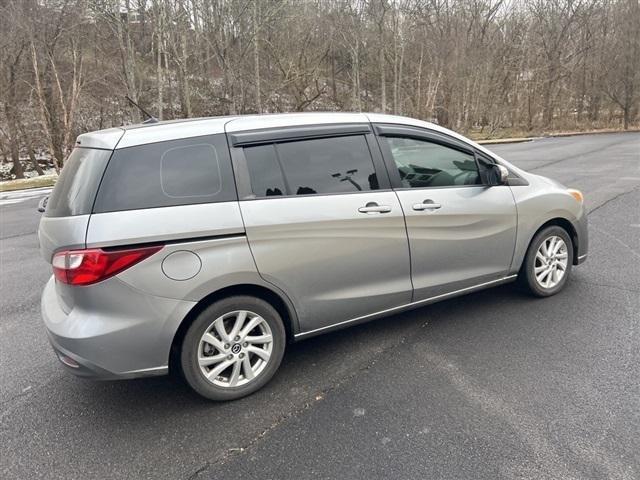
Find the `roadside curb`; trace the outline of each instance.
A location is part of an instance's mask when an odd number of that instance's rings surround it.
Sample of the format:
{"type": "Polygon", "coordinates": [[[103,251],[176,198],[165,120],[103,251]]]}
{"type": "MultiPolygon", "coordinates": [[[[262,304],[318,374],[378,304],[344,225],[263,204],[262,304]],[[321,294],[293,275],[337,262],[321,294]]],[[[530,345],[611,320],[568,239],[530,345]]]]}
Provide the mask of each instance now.
{"type": "Polygon", "coordinates": [[[521,137],[498,139],[477,140],[476,143],[483,145],[501,144],[518,143],[522,143],[547,138],[567,137],[574,136],[594,135],[620,133],[640,133],[640,129],[631,129],[627,130],[607,130],[567,132],[551,133],[530,137],[521,137]]]}
{"type": "Polygon", "coordinates": [[[0,200],[4,200],[8,199],[15,198],[27,195],[36,195],[39,193],[48,193],[52,190],[52,186],[47,187],[41,187],[27,188],[18,190],[0,191],[0,200]]]}
{"type": "Polygon", "coordinates": [[[528,142],[539,139],[544,137],[524,137],[522,138],[518,138],[496,139],[480,140],[475,142],[481,145],[491,145],[500,144],[517,143],[521,143],[528,142]]]}
{"type": "Polygon", "coordinates": [[[634,129],[622,130],[614,130],[616,129],[608,130],[600,130],[589,132],[580,132],[582,131],[574,132],[564,132],[544,134],[541,138],[554,137],[565,137],[572,136],[591,135],[608,134],[619,133],[623,134],[628,133],[640,133],[640,128],[632,128],[634,129]]]}

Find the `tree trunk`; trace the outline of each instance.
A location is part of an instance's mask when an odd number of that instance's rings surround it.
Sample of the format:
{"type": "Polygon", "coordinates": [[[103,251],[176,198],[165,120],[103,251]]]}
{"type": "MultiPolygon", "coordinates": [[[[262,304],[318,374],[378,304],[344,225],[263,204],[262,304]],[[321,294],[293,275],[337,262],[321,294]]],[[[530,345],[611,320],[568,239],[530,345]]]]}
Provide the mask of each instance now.
{"type": "Polygon", "coordinates": [[[167,51],[168,50],[165,37],[163,39],[163,51],[164,71],[168,73],[167,77],[168,81],[167,100],[169,115],[170,118],[173,118],[174,114],[173,106],[174,100],[173,93],[173,83],[169,68],[169,63],[167,51]]]}
{"type": "Polygon", "coordinates": [[[38,175],[44,175],[44,171],[39,164],[35,155],[35,152],[33,148],[33,143],[32,139],[28,134],[22,122],[19,122],[19,130],[22,137],[24,141],[30,160],[34,167],[38,175]]]}
{"type": "MultiPolygon", "coordinates": [[[[125,0],[126,16],[126,21],[122,22],[119,11],[119,3],[114,3],[114,11],[117,16],[116,21],[116,31],[122,66],[122,71],[127,89],[127,94],[134,102],[138,103],[138,89],[136,83],[136,65],[134,47],[130,35],[129,12],[131,11],[130,0],[125,0]]],[[[131,106],[130,111],[133,121],[138,123],[141,119],[141,115],[137,107],[131,106]]]]}
{"type": "Polygon", "coordinates": [[[623,107],[623,126],[624,130],[628,130],[629,129],[630,119],[630,108],[628,104],[623,107]]]}
{"type": "Polygon", "coordinates": [[[414,115],[419,118],[423,118],[422,111],[422,75],[423,63],[424,49],[424,45],[421,45],[420,59],[419,59],[417,76],[416,99],[414,110],[414,115]]]}
{"type": "Polygon", "coordinates": [[[254,37],[253,45],[254,67],[255,93],[255,97],[257,113],[262,113],[261,90],[260,66],[259,43],[259,1],[254,0],[253,7],[253,21],[254,37]]]}
{"type": "Polygon", "coordinates": [[[10,112],[10,108],[7,103],[5,106],[5,114],[7,115],[9,135],[9,144],[11,159],[13,166],[11,170],[17,178],[24,178],[24,170],[20,161],[19,154],[19,137],[17,127],[15,121],[15,113],[10,112]]]}
{"type": "Polygon", "coordinates": [[[156,73],[157,95],[157,115],[159,120],[163,120],[163,74],[162,61],[163,41],[164,19],[164,7],[157,4],[155,6],[157,16],[155,24],[156,26],[156,73]]]}
{"type": "Polygon", "coordinates": [[[192,115],[190,95],[190,87],[189,78],[187,40],[186,33],[184,29],[180,36],[181,50],[182,90],[182,110],[183,116],[190,118],[192,115]]]}
{"type": "Polygon", "coordinates": [[[558,72],[560,71],[559,62],[560,62],[559,58],[553,58],[549,60],[549,64],[547,68],[547,77],[545,83],[543,95],[543,128],[551,128],[552,124],[555,107],[555,101],[554,94],[556,83],[558,79],[558,72]]]}
{"type": "Polygon", "coordinates": [[[361,112],[360,93],[360,75],[359,52],[359,46],[357,43],[356,46],[352,47],[352,72],[353,80],[352,86],[353,90],[352,93],[353,97],[352,102],[352,108],[354,111],[361,112]]]}
{"type": "Polygon", "coordinates": [[[333,103],[335,105],[339,104],[338,103],[337,85],[336,80],[336,72],[335,55],[333,43],[331,45],[331,53],[330,51],[331,59],[331,87],[333,103]]]}
{"type": "Polygon", "coordinates": [[[163,92],[162,57],[161,45],[162,41],[159,32],[156,37],[157,39],[156,53],[157,57],[156,66],[156,73],[157,95],[157,114],[159,120],[163,120],[163,92]]]}
{"type": "Polygon", "coordinates": [[[386,113],[386,102],[387,104],[386,95],[386,71],[384,49],[382,45],[379,49],[379,62],[381,89],[381,113],[386,113]]]}
{"type": "Polygon", "coordinates": [[[402,40],[400,52],[397,80],[396,86],[395,113],[397,115],[403,115],[403,108],[401,96],[402,91],[403,73],[404,62],[405,46],[404,40],[402,40]]]}
{"type": "Polygon", "coordinates": [[[35,45],[32,41],[30,49],[31,53],[32,65],[34,74],[35,88],[38,99],[42,121],[42,125],[46,135],[50,152],[52,156],[55,170],[59,172],[62,164],[59,156],[60,154],[60,150],[57,145],[58,142],[55,141],[51,123],[51,116],[47,106],[47,101],[40,77],[40,69],[35,45]]]}
{"type": "Polygon", "coordinates": [[[17,178],[24,178],[24,171],[19,158],[19,126],[18,111],[16,103],[17,97],[16,70],[20,60],[20,55],[17,55],[14,62],[9,67],[9,75],[8,94],[5,100],[5,112],[8,128],[10,153],[13,166],[12,170],[17,178]]]}
{"type": "Polygon", "coordinates": [[[394,19],[393,44],[393,114],[397,114],[398,110],[398,34],[397,27],[396,23],[397,19],[394,19]]]}
{"type": "Polygon", "coordinates": [[[30,160],[34,167],[34,168],[39,176],[45,175],[43,170],[39,164],[35,155],[35,153],[32,147],[28,145],[27,150],[28,148],[28,153],[30,160]]]}

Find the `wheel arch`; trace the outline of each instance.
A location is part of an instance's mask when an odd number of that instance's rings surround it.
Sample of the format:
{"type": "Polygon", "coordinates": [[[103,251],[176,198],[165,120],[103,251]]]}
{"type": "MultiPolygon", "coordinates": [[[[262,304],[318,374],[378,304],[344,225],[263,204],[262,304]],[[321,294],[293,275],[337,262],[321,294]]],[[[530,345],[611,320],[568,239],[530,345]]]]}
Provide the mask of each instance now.
{"type": "Polygon", "coordinates": [[[578,255],[579,239],[577,231],[575,227],[571,221],[564,217],[555,217],[548,220],[537,228],[533,233],[530,238],[525,251],[525,256],[531,245],[531,243],[538,233],[549,226],[557,226],[564,229],[570,237],[574,254],[572,261],[572,265],[578,265],[578,255]]]}
{"type": "Polygon", "coordinates": [[[272,305],[280,315],[283,321],[288,343],[294,342],[294,336],[298,331],[298,322],[294,306],[285,295],[265,286],[252,283],[244,283],[229,286],[219,289],[210,293],[197,302],[182,320],[172,340],[169,357],[169,370],[174,372],[180,368],[179,356],[181,343],[188,329],[198,315],[207,307],[217,301],[231,296],[246,295],[262,299],[272,305]]]}

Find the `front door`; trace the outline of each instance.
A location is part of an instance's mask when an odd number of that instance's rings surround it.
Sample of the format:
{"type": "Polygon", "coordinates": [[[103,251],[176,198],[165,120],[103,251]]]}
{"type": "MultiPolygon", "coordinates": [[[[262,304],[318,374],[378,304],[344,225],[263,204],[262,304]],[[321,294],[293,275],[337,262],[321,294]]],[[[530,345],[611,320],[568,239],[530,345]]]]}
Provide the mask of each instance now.
{"type": "Polygon", "coordinates": [[[390,170],[391,180],[397,185],[396,192],[405,214],[411,254],[412,278],[414,289],[413,302],[496,280],[504,277],[511,263],[515,241],[517,217],[515,203],[509,186],[483,186],[473,150],[464,143],[441,136],[412,134],[406,137],[395,129],[393,135],[380,135],[379,140],[390,170]]]}

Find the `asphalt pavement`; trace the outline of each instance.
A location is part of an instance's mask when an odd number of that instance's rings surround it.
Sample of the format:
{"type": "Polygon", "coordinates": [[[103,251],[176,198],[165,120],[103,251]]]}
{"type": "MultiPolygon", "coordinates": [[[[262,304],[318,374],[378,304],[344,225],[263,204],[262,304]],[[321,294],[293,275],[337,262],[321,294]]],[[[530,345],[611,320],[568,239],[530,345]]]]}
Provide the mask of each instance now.
{"type": "Polygon", "coordinates": [[[524,169],[553,178],[584,192],[589,213],[591,249],[587,263],[574,269],[572,279],[560,295],[541,300],[527,296],[510,284],[290,345],[279,373],[267,387],[250,397],[232,403],[210,403],[191,393],[179,380],[170,377],[118,382],[95,382],[78,379],[62,370],[49,346],[39,315],[39,296],[51,270],[37,252],[37,202],[44,192],[0,193],[0,478],[129,479],[319,479],[428,478],[635,479],[640,475],[640,133],[623,133],[543,139],[525,143],[491,146],[492,150],[524,169]]]}

